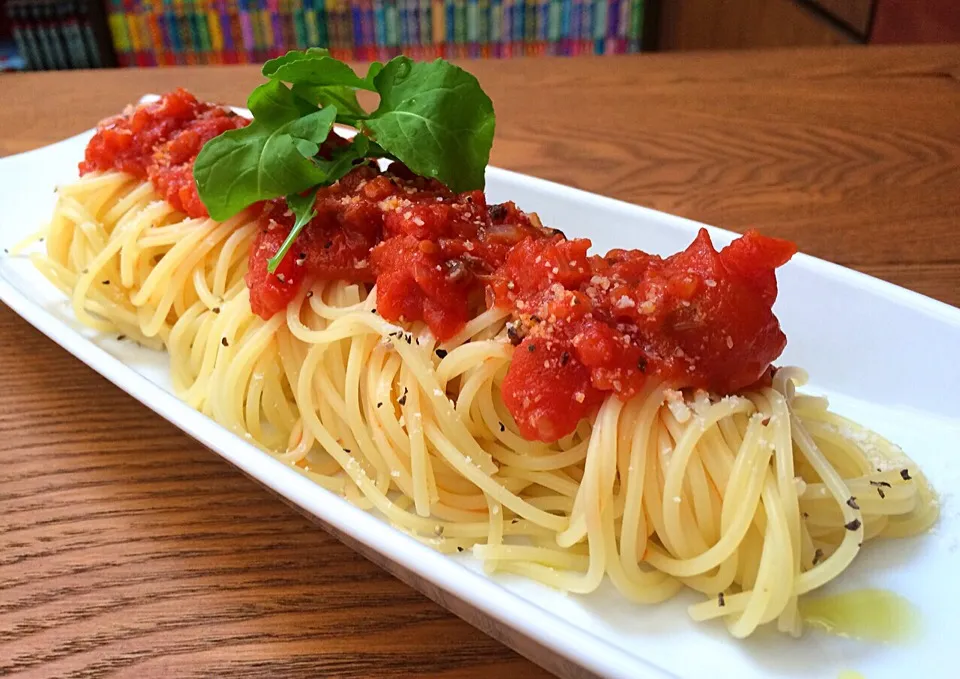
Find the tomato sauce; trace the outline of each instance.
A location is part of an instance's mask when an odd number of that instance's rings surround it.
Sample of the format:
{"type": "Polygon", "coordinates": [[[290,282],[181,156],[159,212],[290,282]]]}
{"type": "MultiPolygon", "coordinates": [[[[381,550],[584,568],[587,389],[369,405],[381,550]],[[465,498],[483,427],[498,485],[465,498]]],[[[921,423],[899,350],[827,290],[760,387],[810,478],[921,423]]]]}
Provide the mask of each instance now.
{"type": "Polygon", "coordinates": [[[751,230],[718,253],[704,229],[684,252],[665,259],[636,250],[614,250],[604,256],[588,256],[589,241],[555,238],[524,242],[514,250],[491,284],[497,303],[513,309],[515,320],[510,334],[519,345],[501,389],[505,402],[526,438],[550,441],[571,432],[581,418],[589,415],[606,393],[615,392],[625,401],[637,393],[651,376],[679,387],[701,387],[726,395],[756,383],[785,348],[786,339],[771,308],[776,296],[775,268],[785,263],[797,250],[791,242],[765,237],[751,230]]]}
{"type": "Polygon", "coordinates": [[[207,217],[208,213],[199,198],[192,174],[193,162],[206,141],[226,131],[246,126],[250,122],[224,107],[198,101],[193,95],[181,88],[162,96],[157,102],[137,106],[101,122],[86,149],[84,161],[79,164],[80,174],[114,169],[128,173],[140,179],[149,179],[161,195],[175,208],[192,217],[207,217]]]}
{"type": "Polygon", "coordinates": [[[377,309],[384,318],[402,322],[425,321],[440,341],[455,335],[485,303],[486,284],[505,261],[514,246],[525,239],[544,237],[547,232],[534,226],[512,203],[489,208],[481,191],[455,194],[438,182],[417,176],[397,162],[384,172],[371,162],[356,168],[334,185],[318,189],[315,205],[317,214],[303,230],[273,275],[266,266],[292,228],[295,220],[282,198],[266,203],[261,218],[264,226],[253,247],[247,280],[253,311],[266,319],[285,308],[305,280],[344,280],[377,284],[377,309]]]}
{"type": "MultiPolygon", "coordinates": [[[[517,347],[502,386],[502,396],[523,437],[551,442],[572,432],[612,392],[627,401],[652,378],[678,388],[704,388],[723,394],[737,392],[763,379],[787,343],[772,309],[778,291],[774,272],[797,252],[794,244],[750,231],[718,252],[704,229],[687,249],[666,259],[637,250],[614,250],[603,256],[589,255],[590,240],[566,238],[510,204],[488,205],[482,191],[455,194],[437,181],[416,176],[398,162],[385,171],[366,161],[335,184],[317,191],[314,216],[273,274],[266,267],[293,227],[294,217],[282,198],[261,204],[260,231],[251,250],[247,277],[252,311],[266,319],[284,310],[306,281],[321,279],[376,284],[379,315],[396,322],[424,321],[439,340],[449,339],[482,310],[497,305],[512,312],[507,334],[517,347]]],[[[178,90],[157,103],[100,124],[80,172],[114,167],[151,179],[173,204],[195,216],[205,214],[191,177],[192,163],[203,143],[218,131],[243,126],[239,120],[178,90]]]]}

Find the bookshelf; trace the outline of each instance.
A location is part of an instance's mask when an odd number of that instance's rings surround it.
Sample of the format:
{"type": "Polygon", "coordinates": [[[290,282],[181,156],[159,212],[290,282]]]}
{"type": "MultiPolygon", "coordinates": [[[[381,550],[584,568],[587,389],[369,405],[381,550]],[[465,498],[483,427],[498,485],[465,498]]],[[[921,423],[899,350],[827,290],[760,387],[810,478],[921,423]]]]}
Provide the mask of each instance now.
{"type": "Polygon", "coordinates": [[[652,0],[1,0],[17,49],[31,69],[113,66],[144,67],[178,65],[258,63],[289,51],[313,46],[328,47],[336,58],[357,61],[386,60],[402,52],[414,58],[505,58],[547,55],[620,54],[637,52],[650,41],[643,39],[652,0]]]}
{"type": "Polygon", "coordinates": [[[102,0],[0,0],[0,53],[2,70],[55,70],[108,67],[117,65],[102,0]]]}
{"type": "Polygon", "coordinates": [[[646,1],[640,0],[107,0],[109,24],[120,66],[154,66],[230,63],[257,63],[295,49],[313,46],[328,47],[336,58],[357,61],[386,60],[402,52],[414,58],[506,58],[522,56],[631,53],[641,49],[646,1]]]}

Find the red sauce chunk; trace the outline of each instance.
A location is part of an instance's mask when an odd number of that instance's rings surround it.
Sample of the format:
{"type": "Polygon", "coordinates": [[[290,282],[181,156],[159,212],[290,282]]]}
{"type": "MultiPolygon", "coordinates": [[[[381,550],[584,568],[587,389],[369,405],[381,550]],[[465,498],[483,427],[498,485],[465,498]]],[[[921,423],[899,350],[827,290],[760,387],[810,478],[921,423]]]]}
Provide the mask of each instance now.
{"type": "Polygon", "coordinates": [[[371,163],[359,166],[334,185],[318,190],[315,204],[316,216],[299,234],[291,250],[273,274],[268,273],[268,262],[292,229],[295,220],[282,199],[268,202],[261,217],[262,228],[251,253],[247,279],[253,311],[266,319],[285,308],[305,280],[343,280],[377,284],[377,311],[386,319],[401,322],[425,321],[437,338],[444,341],[458,332],[485,304],[486,285],[516,245],[525,239],[545,237],[545,232],[533,226],[528,217],[511,204],[488,208],[482,191],[455,194],[436,181],[416,176],[396,162],[385,173],[371,163]]]}
{"type": "Polygon", "coordinates": [[[525,242],[513,250],[492,284],[497,303],[513,309],[516,320],[511,335],[520,343],[502,387],[503,397],[525,438],[552,441],[573,431],[580,419],[590,414],[604,394],[612,391],[625,400],[637,393],[651,376],[677,388],[700,387],[724,394],[739,391],[760,379],[785,347],[786,339],[771,308],[776,296],[775,268],[787,262],[797,249],[791,242],[765,237],[751,230],[718,253],[704,229],[685,251],[664,259],[638,250],[614,250],[603,257],[586,255],[589,241],[555,238],[525,242]]]}
{"type": "MultiPolygon", "coordinates": [[[[274,274],[266,269],[296,221],[282,198],[261,204],[260,230],[250,253],[247,280],[252,310],[265,319],[283,311],[307,281],[339,280],[376,285],[378,314],[394,322],[424,322],[441,342],[454,336],[472,317],[495,305],[512,312],[507,334],[516,347],[501,394],[523,437],[552,442],[570,433],[611,393],[627,401],[653,379],[678,388],[704,388],[723,394],[738,392],[765,378],[787,342],[772,309],[777,293],[775,271],[797,252],[794,244],[750,231],[718,252],[704,229],[687,249],[666,259],[637,250],[614,250],[603,256],[589,254],[590,240],[566,238],[510,203],[489,206],[482,191],[456,194],[435,180],[418,177],[398,162],[383,171],[372,161],[358,165],[340,181],[317,191],[314,218],[301,232],[274,274]]],[[[226,130],[240,128],[248,122],[179,90],[102,123],[87,150],[81,173],[114,168],[151,180],[172,205],[192,216],[206,216],[192,179],[192,164],[204,142],[226,130]]],[[[344,141],[332,135],[320,151],[344,141]]]]}
{"type": "Polygon", "coordinates": [[[95,171],[120,170],[141,179],[149,179],[160,194],[175,208],[192,217],[207,217],[207,212],[199,198],[192,174],[193,162],[206,141],[226,131],[246,126],[250,122],[224,107],[201,102],[182,88],[162,96],[157,102],[130,108],[122,114],[102,121],[86,149],[84,161],[79,164],[80,175],[95,171]]]}

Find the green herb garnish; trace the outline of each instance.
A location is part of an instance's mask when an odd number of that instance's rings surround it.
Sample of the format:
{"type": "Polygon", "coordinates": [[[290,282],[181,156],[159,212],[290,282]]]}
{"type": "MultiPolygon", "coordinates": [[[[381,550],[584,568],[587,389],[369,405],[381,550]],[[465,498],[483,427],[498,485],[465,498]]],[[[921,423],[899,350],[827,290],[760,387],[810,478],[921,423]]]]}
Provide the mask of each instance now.
{"type": "Polygon", "coordinates": [[[400,55],[384,65],[375,62],[361,78],[346,64],[329,56],[328,50],[312,48],[303,52],[294,51],[264,64],[262,74],[271,80],[253,91],[247,101],[254,118],[249,126],[224,133],[206,143],[193,166],[199,194],[211,217],[221,222],[257,202],[284,196],[297,221],[283,245],[267,266],[272,274],[312,216],[316,188],[333,184],[366,158],[387,158],[401,161],[418,175],[435,178],[457,192],[484,188],[484,172],[494,137],[495,117],[491,100],[482,90],[474,76],[443,60],[420,64],[400,55]],[[359,130],[351,143],[337,148],[329,158],[318,157],[319,148],[337,122],[359,130]],[[380,105],[372,112],[365,111],[356,98],[358,89],[380,94],[380,105]]]}
{"type": "Polygon", "coordinates": [[[290,232],[274,256],[268,260],[268,269],[271,273],[275,271],[293,244],[296,238],[309,221],[317,215],[314,208],[317,188],[313,188],[304,194],[292,194],[286,198],[286,202],[295,215],[295,222],[290,232]]]}

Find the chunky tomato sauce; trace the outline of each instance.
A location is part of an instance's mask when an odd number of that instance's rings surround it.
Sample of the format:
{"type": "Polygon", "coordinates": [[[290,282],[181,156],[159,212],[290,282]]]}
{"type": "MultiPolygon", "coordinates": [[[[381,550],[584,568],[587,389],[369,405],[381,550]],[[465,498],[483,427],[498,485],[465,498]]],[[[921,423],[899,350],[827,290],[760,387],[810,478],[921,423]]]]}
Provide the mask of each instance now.
{"type": "Polygon", "coordinates": [[[372,163],[357,167],[335,185],[318,190],[315,206],[318,215],[308,224],[274,274],[268,273],[267,264],[293,227],[294,218],[282,199],[266,204],[261,220],[265,224],[254,245],[247,279],[253,311],[266,319],[286,307],[305,280],[320,279],[377,283],[377,311],[387,319],[404,322],[425,321],[440,340],[449,339],[484,305],[486,285],[514,247],[525,239],[544,237],[544,230],[534,227],[526,216],[510,204],[488,208],[482,191],[454,194],[438,182],[413,175],[397,162],[385,173],[372,163]]]}
{"type": "MultiPolygon", "coordinates": [[[[307,280],[326,279],[377,284],[377,311],[390,321],[424,321],[440,341],[454,336],[474,315],[495,304],[512,312],[508,335],[517,348],[501,389],[504,400],[525,438],[552,441],[572,432],[582,418],[590,415],[610,392],[629,400],[652,378],[678,388],[699,387],[722,393],[738,392],[764,378],[787,342],[772,309],[777,293],[774,271],[797,251],[793,243],[749,232],[718,252],[703,229],[687,249],[666,259],[637,250],[614,250],[602,256],[588,254],[590,242],[545,229],[511,203],[488,205],[481,191],[455,194],[436,181],[418,177],[396,162],[384,173],[372,162],[358,166],[336,184],[317,191],[315,218],[306,226],[274,274],[266,265],[289,234],[295,219],[282,199],[265,202],[261,209],[261,230],[251,250],[247,279],[252,310],[265,319],[283,310],[307,280]]],[[[237,119],[178,90],[157,103],[102,123],[80,171],[113,167],[151,178],[173,203],[192,214],[202,210],[190,174],[193,159],[214,131],[242,126],[237,119]]]]}
{"type": "Polygon", "coordinates": [[[198,101],[193,95],[181,88],[162,96],[157,102],[139,106],[101,122],[86,149],[84,161],[79,164],[80,174],[115,169],[152,182],[160,194],[175,208],[192,217],[207,217],[207,211],[199,198],[192,174],[193,162],[206,141],[226,131],[246,126],[250,122],[224,107],[198,101]]]}
{"type": "Polygon", "coordinates": [[[512,308],[516,319],[512,333],[519,345],[503,385],[504,400],[526,437],[551,441],[567,433],[611,391],[628,400],[652,377],[682,387],[702,387],[724,394],[737,391],[758,381],[785,347],[786,339],[771,308],[777,294],[774,270],[796,253],[794,244],[749,232],[718,253],[704,229],[684,252],[665,259],[636,250],[614,250],[604,256],[588,256],[589,240],[556,238],[526,241],[513,250],[491,286],[498,303],[512,308]]]}

